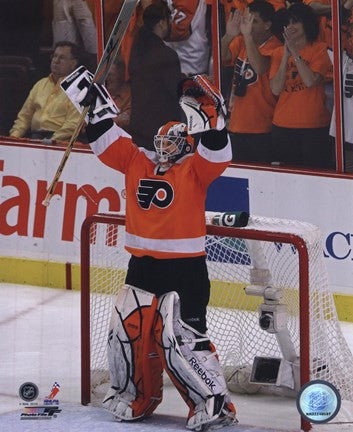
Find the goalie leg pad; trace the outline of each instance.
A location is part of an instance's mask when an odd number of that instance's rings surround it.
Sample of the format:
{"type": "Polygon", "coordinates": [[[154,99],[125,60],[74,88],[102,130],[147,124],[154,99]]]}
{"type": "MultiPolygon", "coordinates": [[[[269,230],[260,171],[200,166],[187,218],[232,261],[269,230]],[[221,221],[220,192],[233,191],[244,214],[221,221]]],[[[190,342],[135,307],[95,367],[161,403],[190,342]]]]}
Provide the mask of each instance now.
{"type": "Polygon", "coordinates": [[[171,292],[160,297],[156,316],[155,333],[158,351],[164,368],[175,386],[190,409],[187,424],[187,428],[200,431],[205,425],[212,426],[229,424],[235,421],[235,409],[230,400],[225,381],[215,350],[207,335],[200,333],[182,321],[180,317],[180,300],[177,292],[171,292]]]}
{"type": "Polygon", "coordinates": [[[112,313],[108,342],[108,358],[111,382],[111,386],[103,402],[103,406],[112,413],[118,421],[125,420],[134,420],[151,415],[162,399],[162,365],[158,356],[152,330],[158,301],[153,294],[126,284],[118,293],[116,304],[112,313]]]}

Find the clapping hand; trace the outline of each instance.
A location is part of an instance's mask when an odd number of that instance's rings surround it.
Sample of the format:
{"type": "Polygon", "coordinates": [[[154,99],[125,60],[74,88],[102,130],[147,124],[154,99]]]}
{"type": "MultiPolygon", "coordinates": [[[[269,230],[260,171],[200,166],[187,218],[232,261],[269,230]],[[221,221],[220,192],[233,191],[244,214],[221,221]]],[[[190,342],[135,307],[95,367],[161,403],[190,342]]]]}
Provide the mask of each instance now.
{"type": "Polygon", "coordinates": [[[252,27],[254,19],[254,15],[250,13],[249,8],[246,8],[244,12],[241,16],[240,23],[240,30],[244,37],[249,36],[250,36],[252,31],[252,27]]]}
{"type": "Polygon", "coordinates": [[[284,27],[284,33],[283,33],[285,44],[285,51],[288,57],[291,55],[295,58],[299,56],[299,50],[297,46],[297,42],[296,42],[294,37],[293,36],[293,32],[290,28],[286,27],[284,27]]]}
{"type": "Polygon", "coordinates": [[[226,33],[229,37],[234,38],[240,34],[241,16],[240,12],[237,10],[232,11],[230,14],[226,24],[226,33]]]}

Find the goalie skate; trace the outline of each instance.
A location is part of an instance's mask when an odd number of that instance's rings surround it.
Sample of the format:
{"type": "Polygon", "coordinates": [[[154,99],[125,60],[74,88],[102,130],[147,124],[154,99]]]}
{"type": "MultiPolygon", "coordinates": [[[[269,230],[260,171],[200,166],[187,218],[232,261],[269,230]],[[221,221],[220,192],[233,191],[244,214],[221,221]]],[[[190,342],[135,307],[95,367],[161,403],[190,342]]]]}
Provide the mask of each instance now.
{"type": "Polygon", "coordinates": [[[233,404],[230,401],[226,402],[226,399],[231,400],[223,395],[213,400],[212,404],[201,404],[201,407],[196,406],[194,415],[188,418],[186,429],[197,431],[209,431],[219,429],[237,423],[236,415],[236,411],[233,404]],[[212,412],[218,412],[218,414],[212,416],[212,412]]]}

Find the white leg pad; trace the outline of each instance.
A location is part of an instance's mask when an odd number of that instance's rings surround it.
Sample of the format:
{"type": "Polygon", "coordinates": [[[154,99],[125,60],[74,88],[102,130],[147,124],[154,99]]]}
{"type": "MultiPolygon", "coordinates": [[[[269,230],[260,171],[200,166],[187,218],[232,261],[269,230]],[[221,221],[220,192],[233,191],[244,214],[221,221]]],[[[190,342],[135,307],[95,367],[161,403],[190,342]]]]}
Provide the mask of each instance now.
{"type": "Polygon", "coordinates": [[[111,382],[111,387],[104,399],[102,406],[114,414],[116,420],[133,420],[150,415],[161,400],[162,374],[162,367],[155,349],[155,344],[152,334],[152,327],[154,322],[157,300],[153,294],[137,288],[126,285],[119,291],[112,314],[108,339],[108,346],[107,350],[111,382]]]}
{"type": "Polygon", "coordinates": [[[160,322],[155,325],[155,334],[158,346],[161,351],[160,357],[163,358],[163,365],[171,379],[190,409],[187,428],[200,431],[204,424],[209,426],[216,423],[221,416],[225,422],[225,416],[230,421],[226,424],[235,421],[235,409],[231,404],[225,380],[216,353],[211,350],[208,336],[200,333],[182,321],[180,317],[180,302],[178,294],[170,291],[159,299],[158,308],[160,322]],[[225,415],[224,411],[229,404],[231,415],[225,415]]]}

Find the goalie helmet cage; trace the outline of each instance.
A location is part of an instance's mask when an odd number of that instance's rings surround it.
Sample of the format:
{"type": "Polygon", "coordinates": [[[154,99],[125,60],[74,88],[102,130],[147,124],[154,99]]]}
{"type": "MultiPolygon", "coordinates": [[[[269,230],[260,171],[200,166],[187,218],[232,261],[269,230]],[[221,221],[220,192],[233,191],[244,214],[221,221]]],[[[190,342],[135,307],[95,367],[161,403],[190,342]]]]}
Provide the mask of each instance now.
{"type": "MultiPolygon", "coordinates": [[[[223,367],[237,367],[252,364],[256,356],[276,358],[283,357],[276,336],[260,329],[258,306],[265,301],[262,297],[247,295],[244,291],[244,287],[251,285],[251,269],[262,268],[266,265],[272,286],[281,290],[284,295],[280,302],[286,305],[288,330],[300,363],[300,386],[314,379],[327,380],[338,388],[343,402],[349,403],[341,421],[352,422],[353,380],[353,358],[341,331],[323,260],[321,233],[316,226],[297,221],[252,216],[246,228],[234,228],[211,225],[212,213],[206,213],[207,230],[206,243],[207,262],[211,284],[211,295],[207,314],[208,332],[217,349],[223,367]],[[257,250],[260,255],[254,257],[253,250],[257,250]]],[[[124,247],[125,218],[123,214],[95,214],[85,219],[81,231],[81,404],[89,404],[95,394],[95,390],[109,378],[106,350],[106,344],[111,312],[115,295],[124,283],[129,256],[124,247]]],[[[310,430],[311,424],[301,417],[301,430],[310,430]]]]}

